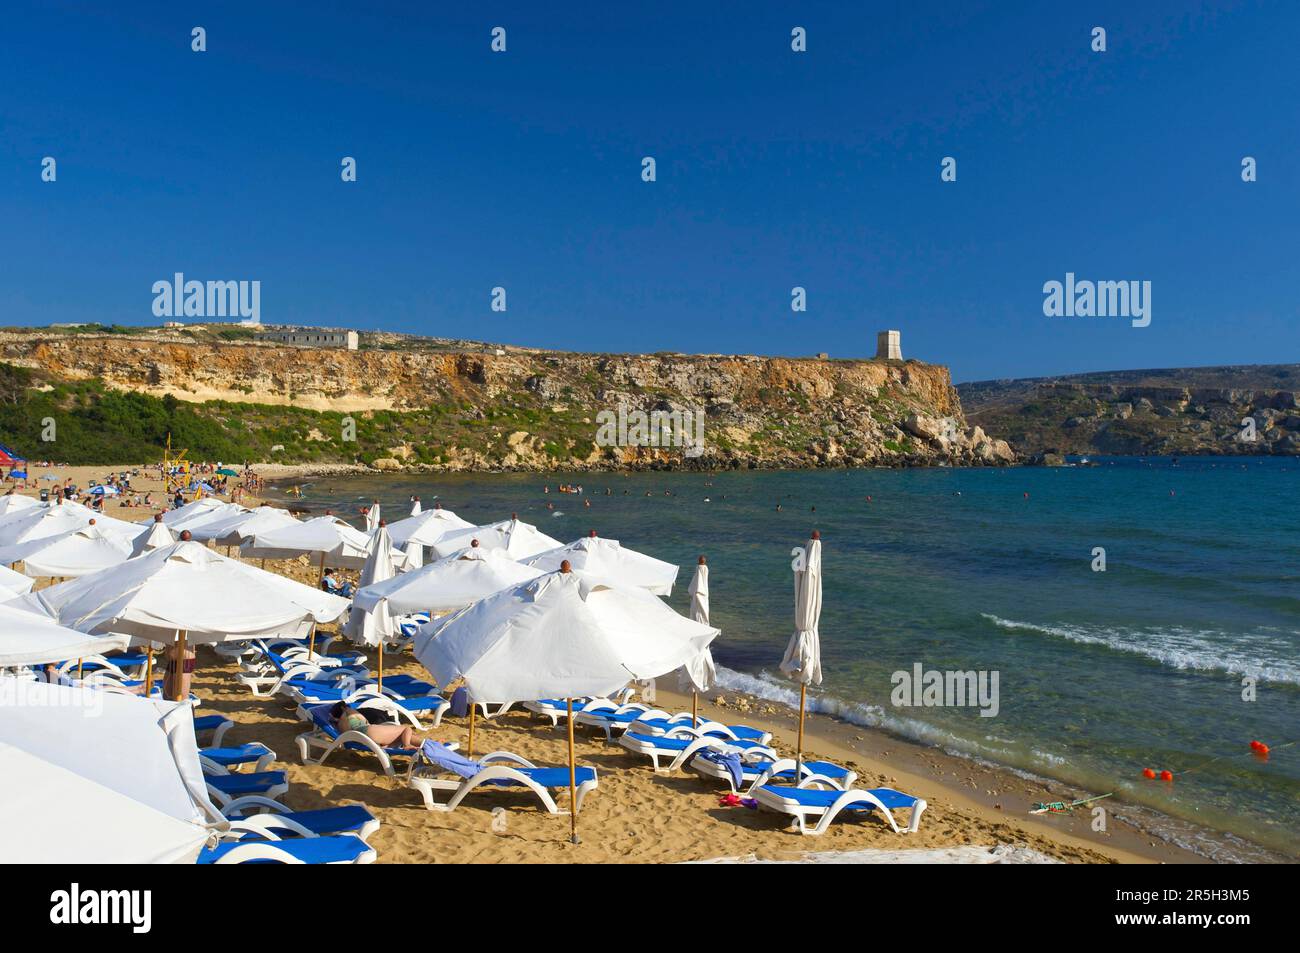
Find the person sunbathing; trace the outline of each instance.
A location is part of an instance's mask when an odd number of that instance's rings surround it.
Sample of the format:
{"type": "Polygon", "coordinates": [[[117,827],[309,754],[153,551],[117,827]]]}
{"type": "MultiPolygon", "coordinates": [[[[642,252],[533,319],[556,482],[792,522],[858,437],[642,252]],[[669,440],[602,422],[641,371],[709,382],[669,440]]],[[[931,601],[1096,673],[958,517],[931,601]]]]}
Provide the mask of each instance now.
{"type": "Polygon", "coordinates": [[[331,707],[330,714],[339,732],[354,731],[363,733],[380,745],[386,747],[416,748],[422,741],[410,725],[400,725],[389,722],[385,713],[376,709],[355,709],[343,702],[339,702],[331,707]]]}

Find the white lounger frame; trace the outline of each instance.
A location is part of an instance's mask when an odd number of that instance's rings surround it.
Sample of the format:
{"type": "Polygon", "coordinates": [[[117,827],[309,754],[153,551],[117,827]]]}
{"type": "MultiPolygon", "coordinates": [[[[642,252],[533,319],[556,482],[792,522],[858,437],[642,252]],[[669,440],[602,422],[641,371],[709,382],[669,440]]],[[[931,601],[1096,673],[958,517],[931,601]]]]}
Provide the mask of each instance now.
{"type": "MultiPolygon", "coordinates": [[[[489,789],[518,793],[520,786],[532,791],[550,814],[568,814],[559,808],[549,790],[516,768],[534,768],[538,766],[511,752],[495,751],[479,759],[486,767],[472,778],[453,780],[443,769],[430,765],[421,758],[413,759],[408,775],[408,785],[420,793],[428,810],[449,812],[455,809],[469,793],[484,785],[489,785],[489,789]],[[451,791],[452,795],[445,803],[434,800],[434,791],[451,791]],[[516,782],[510,786],[491,785],[490,782],[502,780],[516,782]]],[[[579,813],[586,794],[597,787],[597,777],[579,782],[576,791],[576,808],[579,813]]]]}
{"type": "MultiPolygon", "coordinates": [[[[896,823],[890,810],[870,791],[859,789],[844,790],[828,808],[806,806],[778,794],[770,788],[760,787],[752,792],[760,806],[793,817],[798,831],[804,835],[820,835],[824,833],[838,814],[850,807],[862,804],[870,804],[881,814],[895,833],[904,833],[896,823]],[[807,819],[821,817],[814,828],[808,829],[807,819]]],[[[928,805],[924,800],[918,798],[910,809],[911,817],[905,833],[916,833],[921,817],[928,805]]],[[[807,787],[814,782],[812,778],[800,783],[799,787],[807,787]]]]}

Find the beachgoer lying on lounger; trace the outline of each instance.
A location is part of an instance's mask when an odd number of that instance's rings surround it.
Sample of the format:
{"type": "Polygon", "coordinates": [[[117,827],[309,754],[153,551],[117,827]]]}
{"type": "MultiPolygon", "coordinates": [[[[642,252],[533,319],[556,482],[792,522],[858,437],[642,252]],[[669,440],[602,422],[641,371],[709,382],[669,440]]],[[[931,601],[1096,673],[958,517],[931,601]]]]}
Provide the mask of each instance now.
{"type": "Polygon", "coordinates": [[[363,733],[382,746],[389,747],[414,748],[420,744],[421,740],[410,725],[401,725],[390,722],[382,711],[373,708],[359,709],[350,706],[343,702],[338,702],[331,707],[330,714],[339,732],[354,731],[363,733]]]}

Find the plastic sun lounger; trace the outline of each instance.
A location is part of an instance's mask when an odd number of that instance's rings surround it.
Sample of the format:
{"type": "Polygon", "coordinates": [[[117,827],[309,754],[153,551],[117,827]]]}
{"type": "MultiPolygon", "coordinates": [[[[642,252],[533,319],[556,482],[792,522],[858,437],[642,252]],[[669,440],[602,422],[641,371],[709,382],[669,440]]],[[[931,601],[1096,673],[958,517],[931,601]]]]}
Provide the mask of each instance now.
{"type": "Polygon", "coordinates": [[[228,840],[202,851],[196,861],[200,864],[278,863],[283,864],[359,864],[372,863],[376,858],[376,852],[358,837],[348,834],[334,836],[300,837],[278,840],[255,838],[228,840]]]}
{"type": "Polygon", "coordinates": [[[219,747],[227,731],[234,725],[233,721],[220,715],[194,716],[194,728],[196,735],[208,731],[214,732],[211,741],[213,747],[219,747]]]}
{"type": "MultiPolygon", "coordinates": [[[[412,761],[408,776],[408,785],[420,793],[428,810],[451,812],[472,792],[480,788],[514,790],[524,788],[534,793],[550,814],[563,814],[550,792],[570,787],[569,767],[546,768],[537,766],[517,755],[503,751],[493,752],[477,760],[484,768],[471,778],[463,778],[430,761],[421,750],[412,761]],[[446,802],[435,802],[434,791],[453,792],[446,802]]],[[[576,808],[579,813],[586,794],[597,787],[596,768],[578,765],[575,770],[576,790],[576,808]]]]}
{"type": "MultiPolygon", "coordinates": [[[[613,731],[627,731],[633,724],[644,720],[648,722],[658,719],[669,720],[673,719],[668,712],[657,709],[651,709],[639,704],[630,704],[621,707],[614,711],[596,711],[581,714],[575,713],[575,723],[599,729],[605,733],[606,740],[612,740],[613,731]]],[[[656,733],[652,729],[647,733],[656,733]]],[[[687,719],[689,724],[689,713],[687,719]]]]}
{"type": "Polygon", "coordinates": [[[708,735],[731,741],[751,741],[766,746],[771,742],[771,733],[745,725],[727,725],[708,719],[697,718],[693,720],[690,712],[683,712],[668,718],[652,716],[636,720],[628,729],[644,734],[666,734],[678,728],[685,727],[692,728],[701,735],[708,735]]]}
{"type": "Polygon", "coordinates": [[[380,821],[363,805],[346,805],[303,811],[293,811],[275,800],[254,795],[241,798],[237,809],[223,812],[233,821],[239,822],[238,831],[262,832],[262,836],[282,837],[286,835],[317,836],[340,834],[352,834],[366,841],[380,826],[380,821]],[[248,813],[253,808],[263,809],[261,813],[248,813]]]}
{"type": "Polygon", "coordinates": [[[370,673],[363,667],[357,668],[336,664],[323,666],[320,662],[307,660],[306,653],[299,657],[279,655],[268,651],[265,655],[266,662],[241,663],[242,671],[236,674],[236,680],[250,689],[255,697],[267,697],[281,691],[284,686],[310,681],[330,684],[345,680],[357,683],[368,681],[370,673]]]}
{"type": "Polygon", "coordinates": [[[322,764],[333,751],[343,748],[353,751],[368,751],[376,756],[384,773],[389,776],[395,775],[391,760],[396,757],[414,758],[418,749],[381,745],[362,731],[350,730],[340,732],[331,721],[329,714],[330,705],[322,705],[310,709],[314,728],[299,735],[295,739],[302,761],[308,764],[322,764]],[[318,749],[322,750],[318,757],[312,757],[312,752],[318,749]]]}
{"type": "Polygon", "coordinates": [[[219,808],[238,810],[241,797],[249,795],[258,795],[269,798],[277,798],[288,791],[286,773],[281,770],[250,773],[212,773],[205,768],[205,780],[208,792],[219,808]]]}
{"type": "Polygon", "coordinates": [[[860,816],[879,809],[894,833],[902,833],[890,811],[910,808],[911,815],[907,833],[915,833],[927,805],[924,800],[889,788],[842,790],[781,786],[766,784],[754,789],[753,794],[760,807],[793,817],[800,834],[819,835],[825,832],[836,817],[842,813],[860,816]],[[820,817],[815,827],[808,829],[807,820],[820,817]]]}
{"type": "Polygon", "coordinates": [[[665,774],[674,772],[692,759],[700,751],[719,747],[724,744],[750,751],[764,752],[775,759],[776,753],[769,748],[756,742],[723,739],[711,736],[698,734],[689,728],[679,728],[665,735],[649,735],[629,730],[623,733],[618,740],[619,744],[630,751],[648,756],[651,760],[655,772],[665,774]],[[669,761],[666,767],[661,765],[661,758],[669,761]]]}
{"type": "MultiPolygon", "coordinates": [[[[620,708],[627,710],[639,707],[643,710],[649,710],[643,705],[631,705],[628,700],[635,691],[626,687],[618,696],[618,701],[607,697],[573,699],[575,717],[580,714],[601,714],[617,712],[620,708]]],[[[550,720],[552,727],[557,727],[561,719],[567,719],[568,699],[544,699],[522,703],[524,709],[550,720]]]]}
{"type": "Polygon", "coordinates": [[[432,727],[439,726],[443,716],[450,708],[450,703],[438,694],[405,698],[385,685],[382,692],[374,685],[363,685],[350,691],[340,688],[312,684],[286,685],[288,696],[298,703],[298,718],[311,723],[313,719],[310,713],[312,708],[342,701],[354,707],[362,707],[368,704],[382,707],[409,723],[418,730],[425,730],[418,716],[423,715],[430,717],[432,727]]]}
{"type": "MultiPolygon", "coordinates": [[[[795,781],[795,760],[789,758],[779,759],[773,756],[752,758],[742,755],[741,762],[742,783],[751,795],[755,788],[768,784],[789,784],[795,781]]],[[[800,780],[804,784],[819,783],[836,790],[847,790],[857,779],[856,772],[830,762],[804,760],[801,765],[800,780]]],[[[732,775],[726,766],[702,757],[694,757],[687,765],[691,770],[712,779],[725,781],[734,793],[739,793],[732,775]]]]}
{"type": "Polygon", "coordinates": [[[265,771],[276,759],[276,753],[263,744],[256,742],[230,747],[215,747],[201,748],[199,752],[202,762],[228,769],[250,764],[254,765],[252,770],[256,772],[265,771]]]}

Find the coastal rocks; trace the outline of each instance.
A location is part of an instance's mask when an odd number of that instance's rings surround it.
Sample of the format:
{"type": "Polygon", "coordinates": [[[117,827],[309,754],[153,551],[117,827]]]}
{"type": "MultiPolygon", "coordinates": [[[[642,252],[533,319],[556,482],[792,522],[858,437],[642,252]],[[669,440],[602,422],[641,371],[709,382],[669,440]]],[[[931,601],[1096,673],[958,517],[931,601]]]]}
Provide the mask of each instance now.
{"type": "Polygon", "coordinates": [[[385,472],[395,472],[403,469],[402,463],[394,457],[384,457],[373,460],[371,465],[374,469],[385,472]]]}

